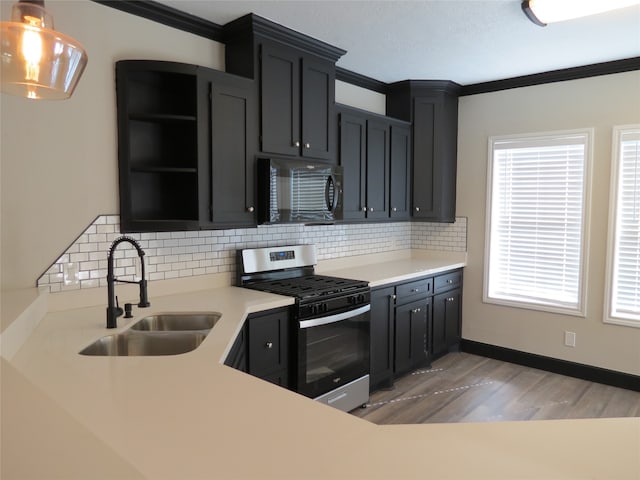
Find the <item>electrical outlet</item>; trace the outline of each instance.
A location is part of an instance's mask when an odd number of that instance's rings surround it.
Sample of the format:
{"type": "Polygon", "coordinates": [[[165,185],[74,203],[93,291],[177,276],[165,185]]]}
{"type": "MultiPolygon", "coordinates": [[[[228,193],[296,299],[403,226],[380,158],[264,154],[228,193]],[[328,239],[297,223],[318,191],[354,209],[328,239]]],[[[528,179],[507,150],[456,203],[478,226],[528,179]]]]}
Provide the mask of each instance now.
{"type": "Polygon", "coordinates": [[[576,334],[575,332],[565,331],[564,334],[564,342],[565,346],[571,347],[575,347],[576,345],[576,334]]]}

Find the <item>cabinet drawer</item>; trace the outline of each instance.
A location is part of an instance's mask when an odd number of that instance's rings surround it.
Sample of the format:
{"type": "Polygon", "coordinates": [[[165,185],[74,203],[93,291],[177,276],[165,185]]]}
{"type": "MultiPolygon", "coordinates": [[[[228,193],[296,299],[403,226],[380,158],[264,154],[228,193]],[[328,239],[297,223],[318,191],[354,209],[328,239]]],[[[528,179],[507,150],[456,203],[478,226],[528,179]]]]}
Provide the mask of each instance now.
{"type": "Polygon", "coordinates": [[[433,278],[426,278],[399,285],[396,288],[396,296],[397,294],[396,304],[401,304],[406,302],[406,301],[415,299],[416,297],[433,295],[433,278]]]}
{"type": "Polygon", "coordinates": [[[434,293],[438,293],[446,291],[460,286],[462,282],[462,270],[458,270],[442,275],[435,277],[435,282],[434,293]]]}

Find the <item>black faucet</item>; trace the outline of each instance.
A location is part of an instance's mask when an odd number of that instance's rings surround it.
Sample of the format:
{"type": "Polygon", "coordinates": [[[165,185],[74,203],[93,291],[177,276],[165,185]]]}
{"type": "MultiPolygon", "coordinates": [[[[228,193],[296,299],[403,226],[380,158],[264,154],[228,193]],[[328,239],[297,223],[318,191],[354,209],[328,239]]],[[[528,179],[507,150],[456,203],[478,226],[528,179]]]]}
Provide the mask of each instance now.
{"type": "Polygon", "coordinates": [[[115,240],[110,247],[108,255],[108,271],[107,275],[108,297],[106,328],[117,328],[117,318],[123,314],[123,310],[119,307],[115,293],[115,282],[125,283],[138,284],[140,290],[138,307],[150,307],[150,302],[148,301],[147,286],[147,281],[145,277],[145,270],[144,257],[145,253],[134,239],[126,236],[122,236],[115,240]],[[114,263],[113,254],[120,243],[127,242],[131,244],[136,248],[141,264],[141,281],[136,281],[120,280],[115,277],[113,272],[114,268],[114,263]]]}

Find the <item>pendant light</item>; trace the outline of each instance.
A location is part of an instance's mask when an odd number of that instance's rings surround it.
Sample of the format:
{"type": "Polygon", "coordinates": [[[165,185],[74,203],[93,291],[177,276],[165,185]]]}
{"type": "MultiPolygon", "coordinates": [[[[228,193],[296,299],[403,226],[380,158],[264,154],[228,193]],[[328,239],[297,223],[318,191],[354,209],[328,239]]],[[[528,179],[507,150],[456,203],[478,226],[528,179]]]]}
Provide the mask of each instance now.
{"type": "Polygon", "coordinates": [[[596,14],[640,4],[640,0],[524,0],[521,4],[522,9],[528,18],[534,23],[540,26],[545,26],[550,23],[573,19],[596,14]]]}
{"type": "Polygon", "coordinates": [[[1,53],[0,57],[1,91],[13,95],[36,99],[49,99],[56,100],[69,98],[85,68],[88,58],[84,49],[75,39],[54,30],[53,16],[44,9],[44,0],[21,0],[12,6],[11,22],[0,22],[0,33],[1,53]]]}

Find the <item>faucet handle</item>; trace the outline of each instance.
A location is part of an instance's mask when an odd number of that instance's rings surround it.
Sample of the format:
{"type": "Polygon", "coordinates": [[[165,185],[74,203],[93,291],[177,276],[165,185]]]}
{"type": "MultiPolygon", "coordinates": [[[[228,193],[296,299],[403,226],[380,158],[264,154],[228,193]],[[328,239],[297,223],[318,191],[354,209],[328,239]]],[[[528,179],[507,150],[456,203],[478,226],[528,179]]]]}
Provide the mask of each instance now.
{"type": "Polygon", "coordinates": [[[123,315],[123,310],[119,305],[118,298],[119,297],[115,296],[116,305],[115,310],[115,316],[116,318],[122,315],[123,315]]]}
{"type": "Polygon", "coordinates": [[[124,312],[125,310],[124,318],[133,318],[132,311],[132,304],[130,303],[125,303],[124,306],[124,312]]]}

